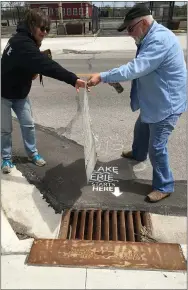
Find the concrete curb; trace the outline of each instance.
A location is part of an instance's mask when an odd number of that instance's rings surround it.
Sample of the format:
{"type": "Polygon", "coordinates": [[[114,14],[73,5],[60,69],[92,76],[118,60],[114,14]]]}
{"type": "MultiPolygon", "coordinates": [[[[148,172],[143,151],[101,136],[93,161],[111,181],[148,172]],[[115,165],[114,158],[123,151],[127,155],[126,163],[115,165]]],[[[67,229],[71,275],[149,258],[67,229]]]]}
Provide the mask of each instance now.
{"type": "MultiPolygon", "coordinates": [[[[24,240],[20,240],[17,236],[15,232],[10,224],[6,215],[4,212],[4,211],[1,207],[1,230],[3,234],[1,236],[1,251],[2,255],[11,255],[28,254],[34,241],[34,238],[29,238],[24,240]]],[[[60,228],[60,224],[62,223],[59,223],[59,225],[57,233],[55,238],[57,238],[59,234],[60,228]]]]}
{"type": "MultiPolygon", "coordinates": [[[[4,228],[3,232],[6,233],[2,238],[2,245],[5,252],[9,251],[9,247],[12,252],[12,241],[16,246],[20,241],[16,234],[17,233],[25,235],[32,238],[46,237],[53,238],[57,238],[59,232],[59,228],[61,220],[61,214],[55,214],[54,210],[50,207],[48,205],[36,187],[28,182],[21,172],[14,167],[10,174],[2,176],[1,187],[2,216],[2,220],[4,228]]],[[[26,239],[21,241],[27,243],[26,239]]]]}
{"type": "Polygon", "coordinates": [[[1,210],[1,229],[2,233],[1,238],[1,251],[2,255],[22,254],[26,254],[29,253],[31,247],[34,240],[35,239],[19,240],[16,234],[12,228],[2,208],[1,210]]]}

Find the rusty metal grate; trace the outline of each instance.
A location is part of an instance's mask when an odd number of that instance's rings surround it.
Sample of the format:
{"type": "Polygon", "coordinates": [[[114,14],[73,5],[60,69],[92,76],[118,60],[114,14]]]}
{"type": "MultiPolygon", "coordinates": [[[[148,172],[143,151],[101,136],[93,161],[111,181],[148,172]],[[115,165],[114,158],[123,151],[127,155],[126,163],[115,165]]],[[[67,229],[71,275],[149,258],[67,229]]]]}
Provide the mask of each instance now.
{"type": "Polygon", "coordinates": [[[132,269],[165,270],[186,271],[186,262],[181,250],[180,244],[141,243],[114,241],[97,241],[75,240],[51,239],[40,239],[34,241],[30,252],[26,262],[28,265],[53,266],[67,266],[76,267],[74,266],[89,267],[111,268],[132,269]]]}
{"type": "Polygon", "coordinates": [[[118,241],[141,242],[141,230],[143,227],[150,232],[150,224],[149,213],[140,211],[106,210],[100,210],[102,209],[94,210],[73,210],[69,209],[64,211],[62,218],[59,235],[58,239],[75,240],[95,240],[114,241],[118,241]]]}

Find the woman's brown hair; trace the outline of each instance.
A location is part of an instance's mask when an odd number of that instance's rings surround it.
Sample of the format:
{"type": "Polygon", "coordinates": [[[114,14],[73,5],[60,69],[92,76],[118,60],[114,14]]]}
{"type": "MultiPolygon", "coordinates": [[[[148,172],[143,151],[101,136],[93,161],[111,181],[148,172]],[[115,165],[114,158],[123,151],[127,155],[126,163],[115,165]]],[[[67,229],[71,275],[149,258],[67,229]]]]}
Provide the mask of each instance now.
{"type": "Polygon", "coordinates": [[[48,16],[40,9],[29,9],[26,13],[24,18],[24,22],[26,23],[32,33],[36,27],[40,27],[42,26],[46,27],[50,29],[50,20],[48,16]]]}

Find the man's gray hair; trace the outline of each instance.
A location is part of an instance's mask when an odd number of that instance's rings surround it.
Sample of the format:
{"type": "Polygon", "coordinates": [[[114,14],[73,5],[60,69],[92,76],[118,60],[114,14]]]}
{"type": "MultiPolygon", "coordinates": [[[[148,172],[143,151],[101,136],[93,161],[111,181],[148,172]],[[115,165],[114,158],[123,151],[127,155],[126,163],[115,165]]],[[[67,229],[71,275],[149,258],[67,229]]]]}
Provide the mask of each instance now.
{"type": "Polygon", "coordinates": [[[153,21],[154,20],[152,15],[146,15],[148,16],[143,16],[136,18],[136,21],[139,21],[143,19],[147,20],[149,23],[150,25],[153,21]]]}

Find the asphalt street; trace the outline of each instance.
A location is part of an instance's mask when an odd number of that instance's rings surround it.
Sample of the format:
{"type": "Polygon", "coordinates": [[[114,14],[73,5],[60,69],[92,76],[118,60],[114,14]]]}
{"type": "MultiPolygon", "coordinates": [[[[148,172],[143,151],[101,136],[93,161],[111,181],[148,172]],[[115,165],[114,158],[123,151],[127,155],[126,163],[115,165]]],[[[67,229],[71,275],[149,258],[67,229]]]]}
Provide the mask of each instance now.
{"type": "MultiPolygon", "coordinates": [[[[90,112],[97,150],[98,160],[104,164],[112,164],[120,166],[121,180],[128,180],[141,179],[146,184],[150,184],[152,177],[152,169],[149,161],[139,164],[135,164],[131,162],[122,163],[120,157],[122,149],[131,149],[134,124],[140,112],[132,113],[129,104],[130,82],[123,83],[124,91],[122,94],[118,94],[112,87],[106,84],[102,84],[93,88],[89,94],[89,100],[90,112]]],[[[46,156],[46,150],[50,150],[50,160],[54,164],[49,166],[57,169],[62,160],[71,158],[68,156],[62,156],[60,151],[56,150],[56,141],[48,139],[48,129],[52,130],[56,135],[62,137],[65,142],[71,140],[76,142],[75,144],[82,152],[78,159],[75,158],[73,163],[79,160],[83,170],[83,139],[82,118],[80,110],[80,104],[83,100],[83,90],[77,95],[74,88],[66,84],[50,78],[44,78],[44,87],[40,85],[39,79],[34,81],[30,95],[35,122],[42,126],[44,134],[38,134],[38,146],[40,149],[40,154],[46,156]],[[53,143],[49,148],[49,142],[53,143]],[[56,160],[56,164],[52,161],[52,159],[56,160]],[[46,137],[42,136],[46,134],[46,137]]],[[[186,116],[184,113],[181,117],[169,141],[169,149],[171,165],[177,185],[175,194],[162,204],[172,207],[167,212],[173,211],[178,214],[186,214],[186,141],[186,116]]],[[[93,72],[101,72],[121,65],[127,63],[134,54],[130,55],[112,55],[103,57],[103,55],[71,55],[69,54],[57,57],[57,61],[66,68],[78,74],[85,74],[93,72]]],[[[14,147],[16,156],[24,154],[22,149],[18,148],[21,146],[19,132],[14,135],[15,140],[14,147]]],[[[126,198],[115,197],[117,208],[122,202],[126,205],[126,198]]],[[[128,204],[134,204],[135,194],[131,195],[131,191],[127,189],[129,191],[128,204]]],[[[48,167],[35,170],[32,166],[32,171],[41,172],[43,178],[48,167]]],[[[114,204],[114,198],[109,200],[105,198],[105,206],[114,204]]],[[[139,187],[142,195],[148,194],[148,188],[139,187]]],[[[144,199],[139,199],[135,204],[142,206],[144,205],[144,199]]],[[[25,166],[19,165],[23,173],[27,171],[25,166]]],[[[96,205],[98,199],[99,204],[99,195],[92,205],[96,205]]],[[[160,205],[156,207],[157,211],[161,210],[160,205]]],[[[69,152],[69,154],[78,154],[69,152]]]]}

